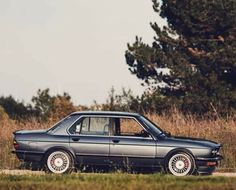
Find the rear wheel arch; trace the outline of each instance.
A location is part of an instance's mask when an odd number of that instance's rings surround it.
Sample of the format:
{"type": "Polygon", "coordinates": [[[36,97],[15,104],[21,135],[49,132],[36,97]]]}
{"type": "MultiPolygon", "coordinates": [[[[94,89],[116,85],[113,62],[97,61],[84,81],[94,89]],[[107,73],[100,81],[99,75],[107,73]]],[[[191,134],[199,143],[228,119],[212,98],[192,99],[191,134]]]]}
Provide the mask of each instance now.
{"type": "Polygon", "coordinates": [[[64,152],[68,153],[72,160],[74,166],[76,163],[76,157],[74,151],[65,147],[59,146],[55,146],[57,147],[52,147],[46,150],[41,161],[40,166],[41,168],[45,168],[44,167],[47,161],[48,156],[53,152],[58,151],[66,151],[64,152]]]}
{"type": "Polygon", "coordinates": [[[75,156],[72,151],[64,147],[52,147],[46,151],[44,157],[42,161],[43,168],[44,168],[46,172],[55,173],[69,173],[73,171],[75,166],[75,156]]]}
{"type": "Polygon", "coordinates": [[[46,151],[44,154],[43,158],[42,159],[43,164],[47,158],[49,154],[55,151],[64,151],[68,153],[70,155],[74,162],[75,162],[76,158],[74,151],[65,147],[57,146],[56,147],[52,147],[47,150],[46,151]]]}

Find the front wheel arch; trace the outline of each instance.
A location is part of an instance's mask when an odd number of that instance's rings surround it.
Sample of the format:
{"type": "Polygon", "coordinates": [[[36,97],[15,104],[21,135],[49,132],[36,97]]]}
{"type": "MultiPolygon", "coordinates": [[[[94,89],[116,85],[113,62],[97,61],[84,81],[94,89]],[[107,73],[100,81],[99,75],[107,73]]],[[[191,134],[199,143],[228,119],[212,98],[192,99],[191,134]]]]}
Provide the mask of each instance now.
{"type": "Polygon", "coordinates": [[[168,163],[172,156],[173,156],[177,154],[185,154],[189,156],[192,162],[192,167],[188,175],[195,174],[197,167],[196,168],[196,163],[195,158],[191,151],[188,150],[183,148],[179,148],[175,149],[171,151],[165,156],[164,161],[164,172],[166,173],[170,173],[168,166],[168,163]]]}

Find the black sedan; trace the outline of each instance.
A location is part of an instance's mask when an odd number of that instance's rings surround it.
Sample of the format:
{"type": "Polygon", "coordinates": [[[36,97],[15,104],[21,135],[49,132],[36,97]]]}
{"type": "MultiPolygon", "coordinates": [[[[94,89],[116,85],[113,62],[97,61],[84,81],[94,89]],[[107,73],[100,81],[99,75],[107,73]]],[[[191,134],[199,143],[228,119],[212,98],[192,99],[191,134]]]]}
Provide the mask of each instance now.
{"type": "Polygon", "coordinates": [[[222,158],[219,153],[221,145],[215,142],[207,140],[171,136],[162,130],[147,118],[139,114],[122,112],[75,112],[60,121],[51,128],[46,130],[23,130],[14,132],[14,151],[19,159],[26,162],[39,163],[49,172],[56,173],[66,173],[70,172],[76,167],[91,167],[95,166],[117,168],[127,168],[131,169],[140,168],[146,168],[151,170],[164,171],[177,176],[184,176],[198,173],[211,174],[214,170],[218,163],[222,158]]]}

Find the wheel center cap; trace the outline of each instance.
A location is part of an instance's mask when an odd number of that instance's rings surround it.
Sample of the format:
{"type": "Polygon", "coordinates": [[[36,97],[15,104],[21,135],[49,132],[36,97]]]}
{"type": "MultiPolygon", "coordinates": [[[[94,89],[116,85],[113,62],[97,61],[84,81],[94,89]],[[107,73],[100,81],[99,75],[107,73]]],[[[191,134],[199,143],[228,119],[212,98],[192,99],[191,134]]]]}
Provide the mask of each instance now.
{"type": "Polygon", "coordinates": [[[183,161],[180,160],[176,162],[176,168],[179,169],[179,170],[184,168],[184,166],[185,166],[183,161]]]}
{"type": "Polygon", "coordinates": [[[55,166],[60,167],[63,165],[63,160],[60,158],[56,158],[54,162],[55,166]]]}

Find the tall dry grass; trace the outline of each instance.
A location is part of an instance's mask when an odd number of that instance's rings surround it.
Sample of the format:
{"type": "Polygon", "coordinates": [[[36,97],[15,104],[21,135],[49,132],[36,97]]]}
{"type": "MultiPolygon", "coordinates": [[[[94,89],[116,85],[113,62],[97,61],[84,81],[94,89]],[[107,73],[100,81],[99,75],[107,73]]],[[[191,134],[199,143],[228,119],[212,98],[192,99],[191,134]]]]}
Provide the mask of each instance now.
{"type": "MultiPolygon", "coordinates": [[[[226,171],[236,171],[236,116],[229,118],[219,118],[214,119],[208,118],[196,118],[192,115],[184,115],[177,111],[173,111],[173,113],[160,116],[152,114],[147,114],[148,119],[149,118],[161,127],[163,130],[171,132],[171,134],[178,136],[183,136],[200,138],[204,138],[216,141],[223,145],[221,152],[224,158],[220,165],[220,169],[226,171]]],[[[13,132],[17,130],[24,129],[36,129],[49,128],[53,124],[52,122],[44,123],[38,123],[35,119],[31,119],[25,122],[19,122],[8,119],[0,122],[0,168],[17,168],[20,164],[16,157],[9,152],[13,149],[12,142],[13,132]]]]}
{"type": "Polygon", "coordinates": [[[164,115],[160,116],[151,114],[147,114],[147,117],[153,121],[164,130],[169,132],[175,136],[184,136],[198,138],[202,138],[212,140],[218,142],[222,144],[221,153],[224,158],[220,163],[219,170],[226,171],[236,171],[236,115],[229,118],[219,118],[221,117],[213,118],[197,118],[192,115],[184,115],[177,111],[173,111],[172,114],[164,115]]]}
{"type": "Polygon", "coordinates": [[[29,120],[24,122],[20,122],[13,120],[8,119],[0,122],[0,169],[10,169],[17,168],[21,165],[19,161],[14,154],[10,153],[13,149],[13,132],[18,130],[29,129],[29,130],[34,129],[40,129],[49,128],[51,125],[51,123],[41,123],[37,122],[37,120],[33,118],[29,120]]]}

